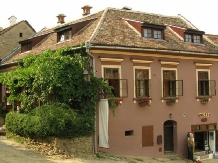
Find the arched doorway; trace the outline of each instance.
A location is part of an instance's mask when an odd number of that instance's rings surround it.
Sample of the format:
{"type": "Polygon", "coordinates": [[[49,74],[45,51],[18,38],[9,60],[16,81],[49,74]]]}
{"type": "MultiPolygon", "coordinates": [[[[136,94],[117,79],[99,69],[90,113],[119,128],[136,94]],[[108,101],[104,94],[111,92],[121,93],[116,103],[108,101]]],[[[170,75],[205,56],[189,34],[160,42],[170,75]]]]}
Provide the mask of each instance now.
{"type": "Polygon", "coordinates": [[[176,143],[176,142],[175,138],[176,140],[176,122],[171,120],[167,120],[169,121],[165,121],[164,124],[164,152],[167,153],[172,153],[176,151],[174,151],[176,143]]]}

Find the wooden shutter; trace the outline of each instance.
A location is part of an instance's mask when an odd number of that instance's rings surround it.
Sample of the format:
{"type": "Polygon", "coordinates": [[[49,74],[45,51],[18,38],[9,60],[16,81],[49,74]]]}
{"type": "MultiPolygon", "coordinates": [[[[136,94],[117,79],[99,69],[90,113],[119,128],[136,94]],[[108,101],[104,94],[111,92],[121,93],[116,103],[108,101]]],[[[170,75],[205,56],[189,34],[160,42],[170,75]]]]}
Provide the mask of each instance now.
{"type": "Polygon", "coordinates": [[[128,83],[127,79],[119,79],[120,81],[120,86],[119,84],[120,88],[120,96],[121,98],[128,97],[128,83]]]}
{"type": "Polygon", "coordinates": [[[142,129],[142,147],[153,146],[154,144],[153,136],[154,138],[153,133],[153,125],[149,125],[151,126],[143,126],[142,129]]]}
{"type": "Polygon", "coordinates": [[[183,96],[183,80],[176,80],[176,85],[177,87],[176,90],[177,88],[176,92],[176,96],[183,96]]]}
{"type": "Polygon", "coordinates": [[[214,80],[209,80],[209,85],[210,89],[209,87],[210,91],[210,95],[212,96],[215,96],[216,94],[216,81],[214,80]]]}

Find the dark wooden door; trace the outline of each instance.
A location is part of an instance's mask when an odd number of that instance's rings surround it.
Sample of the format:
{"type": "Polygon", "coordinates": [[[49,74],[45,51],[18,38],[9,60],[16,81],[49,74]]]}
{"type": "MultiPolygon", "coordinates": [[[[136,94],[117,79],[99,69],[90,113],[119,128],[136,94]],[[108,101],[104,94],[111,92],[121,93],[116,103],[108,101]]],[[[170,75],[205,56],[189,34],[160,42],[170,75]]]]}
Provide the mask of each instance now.
{"type": "Polygon", "coordinates": [[[173,152],[174,150],[174,145],[173,140],[174,142],[173,130],[173,126],[172,122],[165,122],[164,125],[164,152],[173,152]]]}
{"type": "Polygon", "coordinates": [[[215,151],[218,151],[218,130],[216,130],[215,133],[215,151]]]}

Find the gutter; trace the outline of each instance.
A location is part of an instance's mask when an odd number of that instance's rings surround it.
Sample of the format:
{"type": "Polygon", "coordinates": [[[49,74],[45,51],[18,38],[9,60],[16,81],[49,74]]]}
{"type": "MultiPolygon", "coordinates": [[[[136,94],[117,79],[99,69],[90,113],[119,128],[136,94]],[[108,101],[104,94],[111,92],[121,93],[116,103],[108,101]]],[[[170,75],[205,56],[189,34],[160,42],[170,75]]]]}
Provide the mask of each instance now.
{"type": "Polygon", "coordinates": [[[218,57],[218,52],[216,55],[216,53],[214,54],[204,53],[192,52],[186,51],[174,50],[176,51],[172,50],[163,50],[157,49],[141,48],[135,48],[129,47],[113,46],[98,46],[92,45],[89,47],[96,48],[110,49],[123,50],[128,50],[143,51],[161,52],[172,53],[188,54],[199,55],[214,56],[218,57]]]}
{"type": "MultiPolygon", "coordinates": [[[[86,53],[91,57],[92,57],[93,61],[93,73],[95,77],[95,58],[90,52],[90,41],[89,40],[85,42],[86,53]]],[[[93,148],[94,154],[97,153],[97,131],[96,133],[97,125],[96,113],[94,119],[95,119],[94,122],[95,122],[94,127],[94,147],[93,148]]]]}

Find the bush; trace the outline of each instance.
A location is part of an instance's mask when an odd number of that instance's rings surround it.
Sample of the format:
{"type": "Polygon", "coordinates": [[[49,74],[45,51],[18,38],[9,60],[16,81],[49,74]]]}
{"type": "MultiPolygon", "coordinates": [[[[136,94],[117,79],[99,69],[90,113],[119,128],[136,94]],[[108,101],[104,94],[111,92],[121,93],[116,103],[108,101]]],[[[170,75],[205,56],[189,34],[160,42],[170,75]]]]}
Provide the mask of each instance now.
{"type": "Polygon", "coordinates": [[[28,137],[40,137],[53,136],[61,138],[70,138],[84,136],[88,136],[92,134],[94,130],[94,118],[90,116],[77,114],[75,111],[63,104],[54,104],[50,105],[46,105],[38,107],[27,114],[23,114],[12,112],[8,113],[6,117],[6,127],[8,131],[12,132],[21,136],[28,137]]]}

